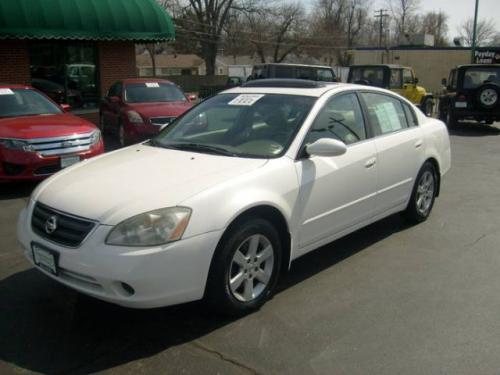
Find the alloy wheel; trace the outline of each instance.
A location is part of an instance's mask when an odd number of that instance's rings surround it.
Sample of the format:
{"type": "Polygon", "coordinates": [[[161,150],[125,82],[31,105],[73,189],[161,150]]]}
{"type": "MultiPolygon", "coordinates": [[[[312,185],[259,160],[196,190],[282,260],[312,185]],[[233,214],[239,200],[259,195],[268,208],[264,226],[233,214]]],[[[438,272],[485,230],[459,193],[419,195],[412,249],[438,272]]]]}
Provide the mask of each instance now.
{"type": "Polygon", "coordinates": [[[415,197],[416,201],[416,207],[419,213],[423,216],[427,216],[431,208],[435,192],[435,181],[434,176],[432,172],[427,169],[421,176],[417,186],[417,192],[415,197]]]}
{"type": "Polygon", "coordinates": [[[274,254],[273,247],[268,238],[261,234],[254,234],[243,241],[238,247],[233,256],[230,267],[228,281],[229,288],[233,296],[238,300],[242,302],[249,302],[259,297],[264,291],[270,282],[274,267],[274,254]]]}
{"type": "Polygon", "coordinates": [[[498,100],[498,96],[497,92],[493,89],[491,88],[487,88],[482,91],[479,96],[480,100],[480,102],[484,105],[488,107],[490,107],[496,104],[498,100]]]}

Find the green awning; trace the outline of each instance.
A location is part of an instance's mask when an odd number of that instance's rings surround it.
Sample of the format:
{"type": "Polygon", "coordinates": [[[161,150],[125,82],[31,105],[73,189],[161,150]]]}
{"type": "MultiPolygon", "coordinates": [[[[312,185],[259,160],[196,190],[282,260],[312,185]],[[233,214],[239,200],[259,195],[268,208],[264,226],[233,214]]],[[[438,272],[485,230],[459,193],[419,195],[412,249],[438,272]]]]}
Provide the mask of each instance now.
{"type": "Polygon", "coordinates": [[[41,39],[86,40],[127,40],[139,42],[148,42],[174,39],[175,34],[172,20],[169,14],[154,0],[0,0],[0,38],[41,39]]]}

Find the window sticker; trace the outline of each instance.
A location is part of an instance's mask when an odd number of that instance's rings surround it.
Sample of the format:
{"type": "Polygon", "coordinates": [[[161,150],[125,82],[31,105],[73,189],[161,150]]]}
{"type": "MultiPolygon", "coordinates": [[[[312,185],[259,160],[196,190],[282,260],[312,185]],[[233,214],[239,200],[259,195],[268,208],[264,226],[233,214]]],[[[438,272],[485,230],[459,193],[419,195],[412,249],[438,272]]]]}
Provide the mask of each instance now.
{"type": "Polygon", "coordinates": [[[154,82],[147,82],[145,83],[146,87],[151,88],[158,88],[160,87],[159,84],[160,83],[154,82]]]}
{"type": "Polygon", "coordinates": [[[0,95],[14,95],[14,93],[11,89],[7,88],[0,88],[0,95]]]}
{"type": "Polygon", "coordinates": [[[228,103],[228,105],[241,106],[251,106],[257,102],[260,99],[266,95],[262,94],[240,94],[235,98],[228,103]]]}
{"type": "Polygon", "coordinates": [[[402,128],[397,111],[393,103],[387,102],[386,103],[378,104],[375,109],[375,113],[381,129],[383,133],[388,133],[399,130],[402,128]]]}

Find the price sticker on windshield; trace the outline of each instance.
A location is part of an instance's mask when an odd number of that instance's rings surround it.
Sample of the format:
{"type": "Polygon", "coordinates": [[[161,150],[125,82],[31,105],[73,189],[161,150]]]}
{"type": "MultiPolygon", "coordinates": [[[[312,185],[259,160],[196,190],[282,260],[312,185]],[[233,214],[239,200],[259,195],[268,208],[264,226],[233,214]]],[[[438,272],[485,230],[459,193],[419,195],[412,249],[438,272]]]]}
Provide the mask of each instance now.
{"type": "Polygon", "coordinates": [[[0,88],[0,95],[14,95],[14,93],[11,89],[7,88],[0,88]]]}
{"type": "Polygon", "coordinates": [[[144,84],[147,86],[145,87],[152,88],[157,88],[161,87],[159,85],[159,83],[155,82],[148,82],[144,84]]]}
{"type": "Polygon", "coordinates": [[[251,106],[257,102],[260,99],[266,95],[262,94],[240,94],[235,98],[228,103],[228,105],[243,106],[251,106]]]}

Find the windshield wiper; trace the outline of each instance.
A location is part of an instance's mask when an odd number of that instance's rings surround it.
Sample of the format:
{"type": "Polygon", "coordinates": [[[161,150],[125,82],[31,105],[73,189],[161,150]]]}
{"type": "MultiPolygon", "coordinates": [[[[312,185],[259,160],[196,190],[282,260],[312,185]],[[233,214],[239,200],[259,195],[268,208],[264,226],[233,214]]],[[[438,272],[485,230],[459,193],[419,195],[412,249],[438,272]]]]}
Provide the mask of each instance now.
{"type": "Polygon", "coordinates": [[[180,143],[176,144],[171,144],[161,145],[162,147],[171,148],[179,150],[206,152],[220,155],[229,156],[238,156],[238,154],[229,151],[223,148],[215,146],[201,144],[191,143],[180,143]]]}

